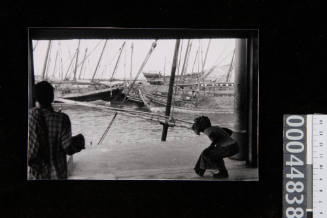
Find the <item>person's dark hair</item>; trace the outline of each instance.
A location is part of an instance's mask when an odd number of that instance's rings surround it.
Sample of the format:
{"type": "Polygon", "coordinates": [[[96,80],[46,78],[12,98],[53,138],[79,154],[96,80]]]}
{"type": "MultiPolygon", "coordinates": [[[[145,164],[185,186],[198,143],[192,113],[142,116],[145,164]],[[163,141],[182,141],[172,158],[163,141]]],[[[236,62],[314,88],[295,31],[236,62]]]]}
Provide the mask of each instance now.
{"type": "Polygon", "coordinates": [[[37,83],[34,87],[35,97],[37,102],[38,101],[40,104],[41,105],[48,105],[52,103],[54,99],[54,89],[50,83],[46,81],[44,81],[37,83]]]}
{"type": "Polygon", "coordinates": [[[195,118],[194,123],[192,128],[198,130],[198,132],[203,132],[206,128],[211,127],[211,123],[209,118],[205,116],[202,116],[195,118]]]}

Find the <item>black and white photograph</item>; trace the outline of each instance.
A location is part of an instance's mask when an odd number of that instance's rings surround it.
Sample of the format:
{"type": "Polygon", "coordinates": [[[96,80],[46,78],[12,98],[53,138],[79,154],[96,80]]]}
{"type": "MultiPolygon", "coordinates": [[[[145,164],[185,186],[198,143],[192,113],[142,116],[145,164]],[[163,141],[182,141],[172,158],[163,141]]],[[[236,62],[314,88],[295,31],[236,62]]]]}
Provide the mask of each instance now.
{"type": "Polygon", "coordinates": [[[2,54],[0,88],[0,156],[1,178],[0,193],[1,217],[239,217],[246,218],[325,217],[325,159],[327,98],[326,93],[326,59],[327,39],[325,6],[319,1],[249,1],[230,0],[207,3],[170,2],[70,1],[59,2],[4,1],[1,7],[1,50],[2,54]]]}
{"type": "MultiPolygon", "coordinates": [[[[57,36],[55,31],[45,37],[29,35],[29,89],[27,173],[28,180],[66,179],[71,180],[188,180],[221,181],[259,181],[258,153],[259,147],[257,143],[258,101],[258,30],[248,30],[255,35],[242,37],[239,30],[229,31],[219,30],[213,34],[203,36],[195,31],[196,35],[181,37],[138,37],[140,30],[130,31],[128,37],[115,36],[109,37],[93,36],[91,32],[86,38],[75,33],[70,35],[70,29],[66,28],[67,37],[61,35],[57,36]]],[[[38,28],[33,29],[37,34],[38,28]]]]}

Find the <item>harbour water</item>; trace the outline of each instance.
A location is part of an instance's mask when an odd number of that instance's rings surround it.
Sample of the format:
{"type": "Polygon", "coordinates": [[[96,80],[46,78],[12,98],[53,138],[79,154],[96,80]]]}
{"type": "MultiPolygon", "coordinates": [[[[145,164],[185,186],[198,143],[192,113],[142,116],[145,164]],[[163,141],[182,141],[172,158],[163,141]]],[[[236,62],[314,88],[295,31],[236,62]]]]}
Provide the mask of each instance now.
{"type": "MultiPolygon", "coordinates": [[[[125,145],[143,142],[150,142],[154,144],[161,142],[162,126],[158,121],[152,121],[146,120],[136,117],[131,117],[118,113],[118,114],[105,138],[102,143],[98,145],[99,140],[113,117],[114,113],[113,111],[94,108],[76,105],[56,104],[55,106],[55,110],[61,108],[62,112],[66,113],[70,118],[72,126],[72,131],[73,135],[81,133],[85,136],[86,144],[86,148],[106,147],[108,149],[118,149],[123,143],[125,145]]],[[[175,112],[174,117],[182,120],[193,121],[196,116],[203,115],[208,116],[213,124],[219,124],[225,127],[233,127],[234,117],[233,113],[221,114],[193,114],[179,113],[175,112]]],[[[167,141],[174,140],[191,140],[197,136],[190,129],[179,127],[171,127],[168,131],[167,141]]],[[[122,108],[140,111],[146,111],[146,107],[131,103],[125,103],[122,108]]],[[[111,107],[118,107],[118,105],[112,102],[111,107]]]]}

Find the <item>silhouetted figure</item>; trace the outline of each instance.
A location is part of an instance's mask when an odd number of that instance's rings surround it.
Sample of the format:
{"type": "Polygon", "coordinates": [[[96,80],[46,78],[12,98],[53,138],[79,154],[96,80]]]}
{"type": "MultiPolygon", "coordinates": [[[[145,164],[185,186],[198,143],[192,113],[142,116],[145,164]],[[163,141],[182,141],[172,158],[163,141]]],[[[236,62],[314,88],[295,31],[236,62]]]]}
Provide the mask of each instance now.
{"type": "Polygon", "coordinates": [[[201,154],[195,166],[194,170],[198,175],[203,176],[207,169],[216,169],[220,171],[212,176],[215,178],[224,178],[228,177],[228,172],[225,166],[223,158],[232,156],[238,153],[239,149],[238,143],[230,137],[233,132],[229,129],[225,128],[222,128],[218,126],[211,126],[211,123],[208,117],[202,116],[196,118],[192,127],[193,131],[198,135],[202,132],[207,135],[212,142],[209,147],[206,148],[201,154]]]}
{"type": "Polygon", "coordinates": [[[66,155],[71,155],[85,148],[85,143],[84,136],[80,134],[72,138],[71,123],[69,117],[63,113],[54,111],[51,104],[54,99],[54,90],[50,83],[43,81],[36,84],[34,88],[35,95],[38,106],[29,110],[28,119],[28,179],[67,179],[67,162],[66,155]]]}

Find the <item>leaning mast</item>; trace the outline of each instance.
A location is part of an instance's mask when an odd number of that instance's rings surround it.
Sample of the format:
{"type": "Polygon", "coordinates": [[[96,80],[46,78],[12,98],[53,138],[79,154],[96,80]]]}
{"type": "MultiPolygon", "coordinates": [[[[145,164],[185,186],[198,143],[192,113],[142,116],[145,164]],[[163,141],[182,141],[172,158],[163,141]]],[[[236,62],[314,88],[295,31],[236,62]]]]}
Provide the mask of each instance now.
{"type": "Polygon", "coordinates": [[[110,79],[111,82],[113,78],[118,66],[122,52],[126,43],[126,42],[125,40],[120,49],[120,52],[114,68],[112,75],[110,79]]]}
{"type": "Polygon", "coordinates": [[[105,44],[104,45],[101,53],[97,64],[91,80],[91,82],[93,82],[98,69],[100,63],[105,49],[107,44],[107,41],[109,40],[105,40],[105,44]]]}
{"type": "Polygon", "coordinates": [[[78,60],[80,45],[80,39],[78,42],[78,46],[76,50],[76,58],[74,72],[73,80],[76,81],[76,76],[77,68],[78,60]]]}
{"type": "Polygon", "coordinates": [[[46,79],[45,78],[46,71],[47,67],[48,61],[50,50],[51,45],[52,41],[50,40],[49,40],[47,49],[47,53],[45,59],[43,67],[42,76],[42,80],[46,79]]]}

